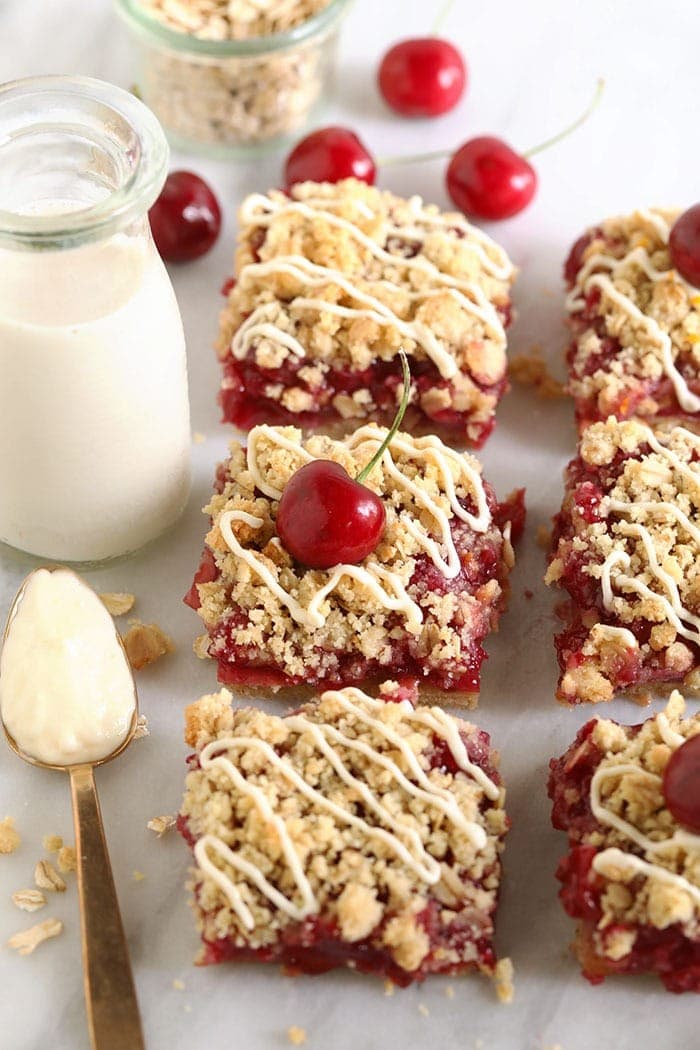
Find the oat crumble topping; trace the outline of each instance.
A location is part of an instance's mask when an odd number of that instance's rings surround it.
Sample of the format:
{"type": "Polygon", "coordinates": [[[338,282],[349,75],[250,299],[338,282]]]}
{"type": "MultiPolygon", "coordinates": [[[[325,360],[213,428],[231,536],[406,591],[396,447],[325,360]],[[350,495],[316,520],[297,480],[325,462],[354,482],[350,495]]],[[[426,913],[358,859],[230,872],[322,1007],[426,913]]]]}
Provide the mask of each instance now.
{"type": "Polygon", "coordinates": [[[174,651],[175,647],[171,638],[155,623],[149,624],[135,622],[123,638],[124,644],[131,667],[138,671],[153,663],[165,655],[174,651]]]}
{"type": "MultiPolygon", "coordinates": [[[[377,704],[356,690],[327,693],[299,710],[314,726],[327,726],[337,759],[397,821],[393,833],[417,834],[425,851],[439,863],[440,882],[431,886],[397,854],[390,842],[364,831],[308,797],[252,741],[270,745],[312,788],[347,813],[355,812],[359,789],[347,783],[315,742],[312,730],[255,708],[233,709],[227,691],[201,698],[186,710],[186,742],[200,754],[224,754],[243,774],[248,785],[267,799],[283,822],[324,920],[336,921],[346,942],[372,937],[372,943],[390,953],[397,965],[407,971],[419,969],[432,947],[419,917],[431,898],[442,902],[441,920],[447,927],[473,908],[487,926],[497,901],[501,851],[507,826],[503,789],[491,784],[497,797],[490,796],[471,774],[430,765],[435,730],[408,717],[405,703],[389,702],[393,683],[384,686],[387,703],[377,704]],[[447,792],[463,817],[479,826],[484,846],[476,845],[464,826],[448,822],[432,796],[409,794],[400,785],[399,772],[415,783],[416,777],[406,754],[386,738],[385,732],[397,734],[434,789],[447,792]],[[369,757],[361,748],[373,749],[391,760],[388,767],[369,757]],[[241,739],[241,747],[231,748],[234,739],[241,739]]],[[[214,763],[190,768],[181,814],[194,841],[212,835],[260,870],[271,885],[292,902],[299,900],[299,887],[278,836],[248,791],[234,789],[227,767],[214,763]]],[[[295,920],[217,853],[206,853],[235,885],[252,916],[253,928],[246,928],[226,893],[205,869],[195,867],[193,905],[205,943],[228,937],[237,945],[258,948],[274,944],[295,920]]],[[[469,941],[463,949],[441,946],[445,967],[478,965],[476,946],[469,941]]],[[[446,719],[468,735],[476,729],[431,707],[428,717],[446,719]]],[[[367,803],[360,807],[363,820],[374,822],[373,811],[367,803]]]]}

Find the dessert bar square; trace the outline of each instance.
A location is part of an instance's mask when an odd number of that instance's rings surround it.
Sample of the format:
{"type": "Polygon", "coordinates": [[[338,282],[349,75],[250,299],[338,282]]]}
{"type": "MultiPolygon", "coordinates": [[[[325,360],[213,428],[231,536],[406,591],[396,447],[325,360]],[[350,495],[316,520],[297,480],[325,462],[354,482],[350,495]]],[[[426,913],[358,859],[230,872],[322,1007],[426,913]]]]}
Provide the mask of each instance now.
{"type": "Polygon", "coordinates": [[[515,270],[502,249],[458,213],[442,213],[416,196],[406,200],[351,178],[337,184],[311,182],[294,185],[289,194],[279,191],[247,197],[240,210],[241,233],[233,283],[222,315],[218,349],[224,373],[220,398],[225,420],[247,430],[257,423],[290,424],[335,434],[346,433],[364,421],[391,422],[401,395],[401,372],[396,356],[402,347],[411,360],[412,390],[405,430],[448,433],[451,439],[480,446],[493,428],[494,411],[507,386],[505,330],[510,321],[510,288],[515,270]]]}
{"type": "Polygon", "coordinates": [[[486,733],[435,708],[414,708],[414,694],[394,683],[384,683],[376,700],[353,688],[324,694],[284,718],[249,707],[232,710],[227,690],[195,702],[186,711],[186,742],[193,748],[178,827],[194,851],[193,905],[203,942],[200,963],[240,960],[282,963],[289,974],[316,974],[341,966],[388,978],[402,987],[433,973],[480,971],[505,983],[509,975],[509,960],[496,964],[493,937],[501,868],[500,856],[508,825],[497,759],[486,733]]]}
{"type": "Polygon", "coordinates": [[[575,397],[577,420],[582,427],[613,415],[620,419],[636,417],[644,419],[683,415],[696,417],[700,414],[700,290],[689,285],[672,267],[669,252],[669,233],[677,212],[647,208],[624,217],[613,218],[586,232],[575,244],[565,266],[565,277],[569,290],[567,306],[572,337],[568,352],[569,391],[575,397]]]}
{"type": "Polygon", "coordinates": [[[556,875],[562,884],[559,895],[567,913],[579,921],[574,946],[585,977],[595,985],[611,974],[657,973],[667,988],[675,992],[700,990],[700,714],[684,720],[684,699],[674,691],[665,711],[637,726],[620,725],[611,720],[595,719],[586,724],[563,756],[550,762],[549,795],[553,802],[552,821],[555,828],[568,832],[569,851],[560,864],[556,875]]]}
{"type": "Polygon", "coordinates": [[[617,691],[637,691],[652,683],[683,683],[687,690],[698,690],[700,649],[700,438],[686,427],[652,428],[643,422],[609,420],[589,426],[581,436],[578,456],[566,468],[564,505],[555,520],[552,554],[546,580],[567,590],[570,600],[559,610],[567,626],[555,639],[561,672],[558,697],[566,703],[609,701],[617,691]]]}
{"type": "Polygon", "coordinates": [[[288,482],[305,464],[315,459],[340,464],[352,479],[373,458],[388,431],[369,424],[341,441],[317,435],[304,440],[298,428],[258,426],[249,433],[247,449],[232,441],[229,460],[219,467],[216,492],[205,511],[212,517],[203,558],[186,601],[197,610],[208,631],[194,646],[198,655],[216,659],[220,682],[249,695],[252,687],[304,698],[311,689],[345,686],[387,677],[419,679],[422,699],[435,697],[470,706],[477,701],[484,650],[481,644],[504,608],[513,556],[511,541],[523,527],[524,510],[522,490],[500,505],[472,455],[451,450],[434,437],[417,438],[397,433],[364,484],[380,497],[387,517],[377,548],[357,564],[339,564],[327,569],[310,569],[296,561],[281,543],[276,522],[280,498],[288,482]]]}

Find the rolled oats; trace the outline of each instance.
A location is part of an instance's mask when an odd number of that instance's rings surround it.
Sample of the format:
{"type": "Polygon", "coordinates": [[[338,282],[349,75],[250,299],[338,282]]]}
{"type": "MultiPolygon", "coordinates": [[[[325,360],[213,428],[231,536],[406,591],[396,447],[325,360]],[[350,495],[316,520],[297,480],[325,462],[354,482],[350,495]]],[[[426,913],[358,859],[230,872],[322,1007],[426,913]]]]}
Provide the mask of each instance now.
{"type": "Polygon", "coordinates": [[[39,889],[55,892],[65,892],[66,888],[66,883],[49,861],[42,860],[37,863],[34,870],[34,878],[36,885],[39,889]]]}
{"type": "Polygon", "coordinates": [[[58,936],[63,931],[63,924],[59,919],[50,918],[26,930],[17,933],[10,937],[7,943],[8,947],[15,949],[22,955],[30,954],[45,940],[58,936]]]}
{"type": "Polygon", "coordinates": [[[12,901],[17,908],[29,912],[33,912],[43,907],[46,903],[46,899],[44,895],[40,890],[34,889],[22,889],[12,894],[12,901]]]}

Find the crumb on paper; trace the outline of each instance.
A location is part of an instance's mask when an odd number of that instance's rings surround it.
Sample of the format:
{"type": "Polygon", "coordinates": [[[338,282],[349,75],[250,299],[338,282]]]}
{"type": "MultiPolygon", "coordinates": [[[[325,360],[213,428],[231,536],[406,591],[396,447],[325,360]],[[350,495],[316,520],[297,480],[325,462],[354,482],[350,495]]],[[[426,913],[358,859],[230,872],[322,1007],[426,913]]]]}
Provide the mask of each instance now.
{"type": "Polygon", "coordinates": [[[0,823],[0,854],[11,854],[18,848],[21,842],[21,838],[15,826],[14,818],[7,816],[0,823]]]}
{"type": "Polygon", "coordinates": [[[146,878],[145,873],[139,870],[135,869],[133,872],[133,880],[136,882],[141,882],[146,878]]]}
{"type": "Polygon", "coordinates": [[[430,1012],[428,1008],[425,1004],[419,1002],[418,1007],[418,1011],[422,1016],[426,1018],[430,1016],[430,1012]]]}
{"type": "Polygon", "coordinates": [[[514,355],[509,361],[509,373],[514,382],[533,387],[537,396],[543,399],[556,399],[565,396],[565,386],[552,375],[543,356],[542,348],[534,345],[529,352],[514,355]]]}
{"type": "Polygon", "coordinates": [[[548,550],[551,546],[552,535],[549,527],[541,523],[537,528],[536,533],[536,541],[538,546],[544,550],[548,550]]]}
{"type": "Polygon", "coordinates": [[[287,1031],[287,1035],[290,1043],[295,1046],[300,1046],[306,1042],[307,1038],[307,1034],[304,1028],[297,1026],[291,1026],[287,1031]]]}
{"type": "Polygon", "coordinates": [[[36,865],[34,871],[34,880],[36,885],[39,889],[54,892],[66,892],[66,884],[64,880],[49,861],[45,860],[40,860],[36,865]]]}
{"type": "Polygon", "coordinates": [[[506,1004],[512,1002],[514,995],[514,991],[513,980],[514,970],[512,962],[510,958],[500,959],[495,968],[494,975],[495,988],[497,996],[500,1002],[506,1004]]]}
{"type": "Polygon", "coordinates": [[[530,600],[534,597],[534,593],[531,589],[527,588],[526,588],[523,593],[526,600],[530,600]]]}
{"type": "Polygon", "coordinates": [[[65,874],[76,871],[77,867],[77,857],[75,848],[70,846],[64,846],[58,851],[57,858],[57,864],[59,872],[65,874]]]}
{"type": "Polygon", "coordinates": [[[109,613],[113,616],[121,616],[130,612],[134,605],[136,600],[133,594],[125,592],[105,592],[98,595],[109,613]]]}
{"type": "Polygon", "coordinates": [[[153,663],[168,653],[174,651],[175,647],[169,636],[163,632],[157,624],[145,624],[138,622],[132,626],[123,639],[129,661],[133,669],[138,671],[153,663]]]}
{"type": "Polygon", "coordinates": [[[185,982],[179,978],[175,978],[172,982],[172,987],[176,990],[185,990],[185,982]]]}
{"type": "Polygon", "coordinates": [[[171,815],[157,816],[148,821],[146,828],[156,833],[157,837],[160,838],[176,826],[176,817],[171,815]]]}
{"type": "Polygon", "coordinates": [[[42,844],[44,851],[50,854],[53,853],[58,853],[63,846],[63,839],[60,835],[50,834],[44,836],[42,840],[42,844]]]}
{"type": "Polygon", "coordinates": [[[150,736],[150,731],[147,718],[145,715],[140,715],[137,720],[137,723],[133,739],[135,740],[150,736]]]}
{"type": "Polygon", "coordinates": [[[64,930],[62,921],[54,918],[50,918],[34,926],[13,935],[7,942],[8,947],[15,949],[22,955],[31,954],[39,944],[50,938],[58,936],[64,930]]]}
{"type": "Polygon", "coordinates": [[[28,888],[14,892],[11,899],[14,905],[21,910],[28,912],[33,912],[40,909],[47,903],[44,895],[40,890],[28,888]]]}
{"type": "Polygon", "coordinates": [[[445,996],[449,999],[454,999],[455,993],[454,987],[451,985],[447,985],[445,989],[445,996]]]}
{"type": "Polygon", "coordinates": [[[200,444],[204,443],[207,439],[205,434],[199,431],[194,431],[192,436],[194,444],[200,444]]]}
{"type": "Polygon", "coordinates": [[[388,997],[393,996],[395,992],[396,988],[394,982],[387,978],[384,982],[384,995],[388,997]]]}

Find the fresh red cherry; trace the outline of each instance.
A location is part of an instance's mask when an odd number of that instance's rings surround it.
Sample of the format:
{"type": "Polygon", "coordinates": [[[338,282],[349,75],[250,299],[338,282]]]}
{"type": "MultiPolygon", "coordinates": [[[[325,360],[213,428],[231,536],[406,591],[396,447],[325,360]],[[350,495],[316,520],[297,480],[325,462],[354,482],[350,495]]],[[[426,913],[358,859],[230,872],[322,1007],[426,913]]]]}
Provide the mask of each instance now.
{"type": "Polygon", "coordinates": [[[392,424],[376,452],[354,480],[340,464],[327,460],[312,460],[294,473],[284,488],[279,502],[276,522],[278,535],[284,547],[298,561],[311,568],[326,569],[341,564],[358,564],[376,549],[384,530],[386,515],[383,503],[379,496],[363,484],[381,458],[401,423],[410,397],[411,381],[406,355],[400,350],[403,379],[403,391],[400,405],[392,424]]]}
{"type": "Polygon", "coordinates": [[[670,232],[669,245],[671,261],[675,269],[690,283],[696,287],[700,287],[700,203],[691,207],[679,216],[670,232]]]}
{"type": "Polygon", "coordinates": [[[385,55],[379,67],[378,82],[381,94],[390,107],[404,116],[417,117],[435,116],[445,113],[454,107],[463,95],[467,80],[467,73],[464,61],[459,50],[446,40],[435,37],[423,37],[403,40],[392,47],[385,55]]]}
{"type": "Polygon", "coordinates": [[[446,176],[447,189],[452,200],[465,214],[491,220],[509,218],[524,209],[531,202],[537,187],[537,175],[531,164],[500,139],[490,136],[481,136],[467,141],[452,157],[448,166],[446,176]]]}
{"type": "Polygon", "coordinates": [[[373,186],[377,169],[372,156],[356,134],[349,129],[338,126],[329,126],[312,132],[298,143],[289,155],[285,164],[285,183],[287,190],[296,183],[307,181],[334,183],[351,176],[373,186]]]}
{"type": "Polygon", "coordinates": [[[379,496],[352,478],[340,464],[326,460],[313,460],[302,467],[293,475],[285,487],[280,500],[277,517],[277,530],[282,544],[293,557],[309,568],[325,569],[343,563],[357,565],[375,549],[384,530],[386,518],[384,506],[379,496]]]}
{"type": "Polygon", "coordinates": [[[700,833],[700,735],[696,735],[686,740],[672,755],[665,769],[663,779],[663,792],[668,809],[676,820],[685,827],[696,833],[700,833]]]}
{"type": "Polygon", "coordinates": [[[221,227],[221,213],[218,201],[208,184],[196,174],[186,171],[175,171],[168,175],[161,193],[149,211],[149,218],[154,239],[159,252],[163,259],[170,262],[188,261],[202,256],[213,246],[219,235],[221,227]]]}

